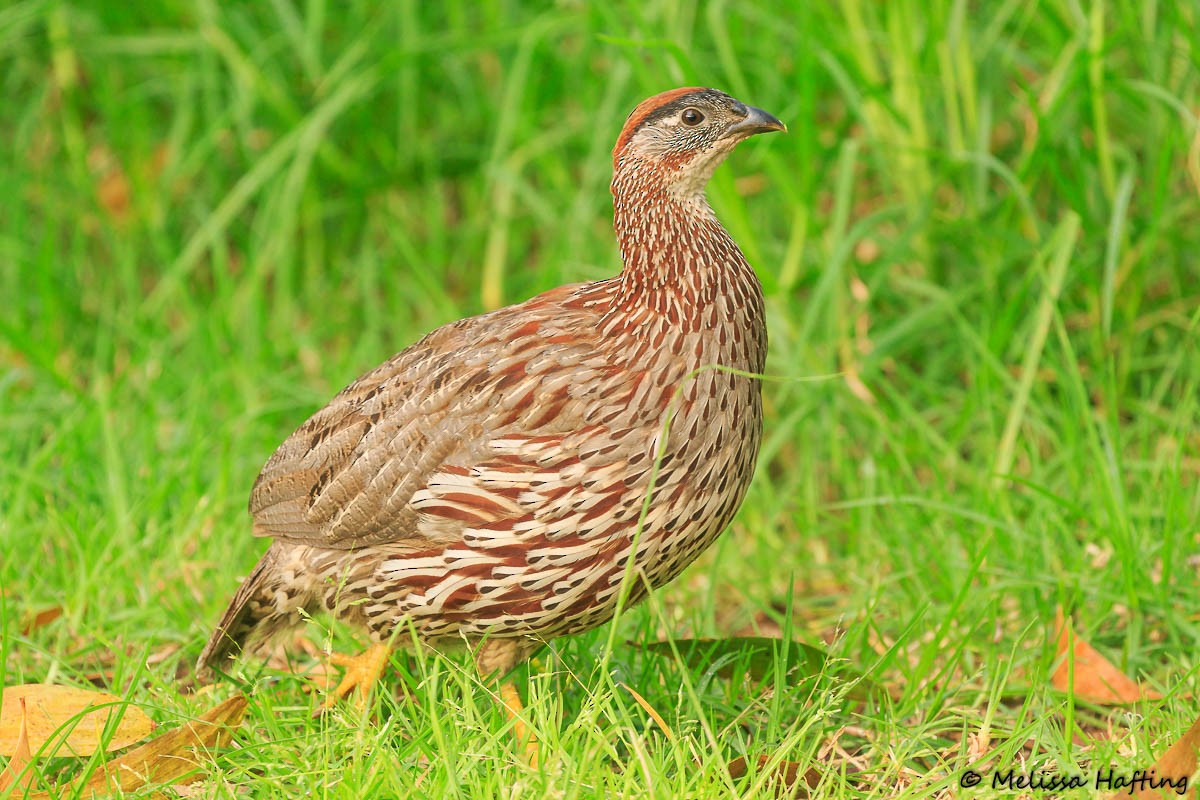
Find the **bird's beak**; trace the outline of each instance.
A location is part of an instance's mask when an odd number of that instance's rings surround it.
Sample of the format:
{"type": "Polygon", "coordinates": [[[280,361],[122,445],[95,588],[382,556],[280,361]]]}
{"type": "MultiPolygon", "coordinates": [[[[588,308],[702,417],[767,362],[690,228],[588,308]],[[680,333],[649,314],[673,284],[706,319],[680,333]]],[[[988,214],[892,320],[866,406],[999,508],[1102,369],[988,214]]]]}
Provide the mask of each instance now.
{"type": "Polygon", "coordinates": [[[780,131],[786,132],[787,128],[779,119],[765,111],[754,107],[747,107],[747,116],[729,127],[726,131],[725,136],[734,136],[743,137],[761,133],[780,131]]]}

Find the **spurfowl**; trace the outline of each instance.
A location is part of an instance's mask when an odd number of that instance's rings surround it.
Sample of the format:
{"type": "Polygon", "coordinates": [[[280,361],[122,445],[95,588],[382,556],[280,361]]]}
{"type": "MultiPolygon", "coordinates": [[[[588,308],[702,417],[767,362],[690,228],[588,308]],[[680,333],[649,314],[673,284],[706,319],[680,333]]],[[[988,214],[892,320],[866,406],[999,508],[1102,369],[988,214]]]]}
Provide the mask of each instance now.
{"type": "MultiPolygon", "coordinates": [[[[393,642],[404,642],[410,629],[433,645],[467,642],[481,674],[506,673],[551,637],[588,630],[611,619],[632,554],[630,602],[674,578],[717,538],[740,505],[754,471],[762,424],[759,380],[767,347],[763,297],[756,275],[706,202],[704,184],[733,147],[753,134],[786,129],[776,117],[713,89],[681,88],[646,99],[629,116],[613,150],[615,227],[624,267],[616,278],[556,288],[523,303],[443,326],[352,383],[284,442],[266,464],[251,492],[253,530],[274,540],[231,602],[199,659],[202,673],[247,647],[323,611],[365,628],[375,644],[360,657],[340,660],[348,671],[330,701],[357,686],[365,692],[380,675],[393,642]]],[[[509,683],[503,698],[514,713],[520,701],[509,683]]]]}

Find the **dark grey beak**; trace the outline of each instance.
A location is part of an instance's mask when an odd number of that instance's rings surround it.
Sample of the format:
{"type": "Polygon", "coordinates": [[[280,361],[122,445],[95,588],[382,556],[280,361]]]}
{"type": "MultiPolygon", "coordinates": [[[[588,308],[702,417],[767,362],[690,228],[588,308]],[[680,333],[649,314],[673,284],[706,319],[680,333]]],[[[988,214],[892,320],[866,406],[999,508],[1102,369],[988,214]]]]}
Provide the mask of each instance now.
{"type": "Polygon", "coordinates": [[[767,112],[754,107],[747,107],[747,116],[729,127],[725,132],[725,136],[748,136],[756,134],[778,131],[786,132],[787,128],[780,120],[767,112]]]}

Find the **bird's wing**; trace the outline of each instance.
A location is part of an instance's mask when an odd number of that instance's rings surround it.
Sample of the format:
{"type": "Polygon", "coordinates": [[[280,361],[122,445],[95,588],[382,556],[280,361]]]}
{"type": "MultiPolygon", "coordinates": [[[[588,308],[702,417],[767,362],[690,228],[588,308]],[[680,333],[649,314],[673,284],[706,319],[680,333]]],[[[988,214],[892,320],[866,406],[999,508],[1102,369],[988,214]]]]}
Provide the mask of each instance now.
{"type": "Polygon", "coordinates": [[[605,359],[595,339],[598,315],[586,304],[564,304],[580,287],[562,287],[510,308],[444,326],[352,383],[287,439],[266,464],[253,489],[250,504],[257,534],[327,547],[351,549],[384,542],[448,542],[470,525],[518,515],[519,490],[480,491],[479,486],[501,487],[505,470],[523,473],[514,486],[532,480],[527,473],[550,468],[550,459],[575,458],[567,450],[585,446],[588,439],[583,394],[617,370],[605,359]],[[537,436],[545,437],[545,467],[521,459],[538,448],[537,436]],[[533,434],[534,443],[522,442],[518,455],[511,431],[533,434]]]}

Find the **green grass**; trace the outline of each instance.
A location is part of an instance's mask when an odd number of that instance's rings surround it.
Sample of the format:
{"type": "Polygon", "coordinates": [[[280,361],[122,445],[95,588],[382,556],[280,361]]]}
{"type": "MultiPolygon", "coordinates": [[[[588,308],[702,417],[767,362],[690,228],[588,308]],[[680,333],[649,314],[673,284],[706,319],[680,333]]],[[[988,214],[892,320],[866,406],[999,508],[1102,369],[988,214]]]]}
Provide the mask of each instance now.
{"type": "MultiPolygon", "coordinates": [[[[991,738],[983,768],[1143,769],[1194,720],[1200,640],[1200,152],[1200,20],[1192,4],[1055,0],[748,3],[462,4],[195,1],[153,4],[13,2],[0,15],[0,587],[0,683],[99,681],[169,724],[208,708],[235,685],[192,696],[180,687],[223,605],[265,545],[250,535],[245,503],[253,478],[276,444],[343,385],[434,326],[571,281],[609,276],[620,266],[610,227],[609,150],[627,111],[644,96],[681,84],[716,85],[785,119],[791,132],[746,143],[714,179],[709,196],[767,286],[771,339],[765,444],[753,488],[730,532],[678,581],[621,618],[608,655],[609,629],[555,642],[519,675],[545,758],[539,771],[524,767],[497,705],[461,657],[412,656],[368,717],[348,707],[315,722],[303,679],[247,663],[253,693],[237,749],[219,756],[205,788],[214,797],[774,797],[763,769],[732,779],[724,765],[740,754],[819,766],[818,797],[925,797],[955,793],[972,735],[991,738]],[[626,643],[757,631],[819,645],[891,693],[861,703],[844,677],[801,681],[779,661],[762,682],[722,677],[719,664],[682,664],[626,643]],[[1132,708],[1093,708],[1051,690],[1053,615],[1057,604],[1074,613],[1078,632],[1166,699],[1132,708]],[[63,617],[24,636],[22,619],[57,604],[63,617]],[[668,724],[661,730],[630,688],[668,724]]],[[[73,761],[42,762],[46,775],[72,774],[73,761]]]]}

